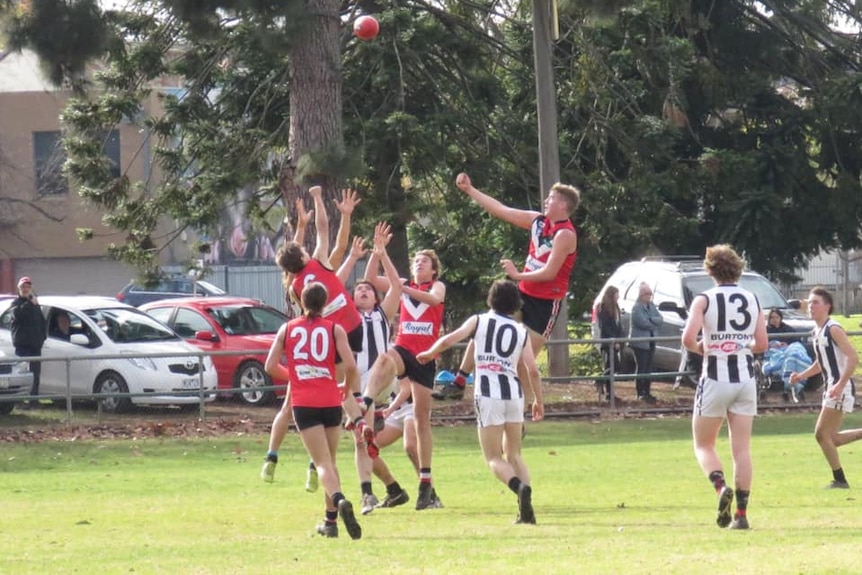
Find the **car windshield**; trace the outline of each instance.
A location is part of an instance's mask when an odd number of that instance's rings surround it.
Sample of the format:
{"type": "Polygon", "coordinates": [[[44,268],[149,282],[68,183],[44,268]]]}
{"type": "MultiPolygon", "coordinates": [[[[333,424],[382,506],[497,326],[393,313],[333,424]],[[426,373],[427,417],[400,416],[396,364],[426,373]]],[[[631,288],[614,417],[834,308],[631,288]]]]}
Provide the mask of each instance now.
{"type": "MultiPolygon", "coordinates": [[[[760,275],[744,274],[739,282],[740,286],[750,291],[758,298],[762,309],[777,308],[785,309],[789,308],[787,301],[771,282],[760,275]]],[[[686,301],[689,305],[693,297],[715,286],[714,280],[706,275],[701,276],[692,276],[685,279],[686,301]]]]}
{"type": "Polygon", "coordinates": [[[288,318],[274,309],[266,307],[244,306],[223,306],[219,307],[208,308],[207,311],[214,320],[230,335],[245,335],[274,334],[288,318]]]}
{"type": "Polygon", "coordinates": [[[137,309],[117,308],[88,309],[84,313],[94,321],[111,340],[117,343],[127,343],[177,340],[181,339],[174,332],[151,317],[137,309]]]}

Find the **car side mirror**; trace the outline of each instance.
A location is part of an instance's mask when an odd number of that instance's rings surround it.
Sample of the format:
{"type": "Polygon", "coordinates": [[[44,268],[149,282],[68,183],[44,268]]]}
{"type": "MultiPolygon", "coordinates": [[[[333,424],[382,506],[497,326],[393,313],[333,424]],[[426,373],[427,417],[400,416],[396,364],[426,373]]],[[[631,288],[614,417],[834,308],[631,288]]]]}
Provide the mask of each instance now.
{"type": "Polygon", "coordinates": [[[70,339],[70,343],[86,347],[90,345],[90,340],[88,336],[83,334],[71,334],[70,339]]]}
{"type": "Polygon", "coordinates": [[[199,340],[206,341],[212,341],[210,342],[218,341],[218,338],[216,334],[210,331],[196,331],[194,337],[199,340]]]}
{"type": "Polygon", "coordinates": [[[792,299],[787,301],[788,305],[791,309],[798,310],[801,308],[801,301],[798,299],[792,299]]]}
{"type": "Polygon", "coordinates": [[[687,310],[684,308],[677,305],[673,302],[669,301],[663,301],[658,304],[658,308],[660,311],[671,312],[677,313],[683,320],[687,319],[687,310]]]}

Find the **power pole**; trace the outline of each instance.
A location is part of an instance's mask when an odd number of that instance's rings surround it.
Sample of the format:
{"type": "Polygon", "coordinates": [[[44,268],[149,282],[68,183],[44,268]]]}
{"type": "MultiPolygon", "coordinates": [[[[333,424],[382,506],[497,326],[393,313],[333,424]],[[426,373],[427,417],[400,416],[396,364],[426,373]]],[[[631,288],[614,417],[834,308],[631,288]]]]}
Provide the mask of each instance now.
{"type": "MultiPolygon", "coordinates": [[[[536,82],[540,181],[540,192],[542,204],[550,187],[560,179],[560,168],[557,129],[557,115],[552,57],[552,29],[556,30],[555,12],[552,8],[553,0],[532,0],[534,60],[536,82]]],[[[560,344],[548,345],[549,373],[550,377],[560,377],[569,375],[568,344],[560,344]]],[[[551,340],[568,340],[567,332],[568,316],[567,301],[564,297],[558,319],[551,335],[551,340]]]]}

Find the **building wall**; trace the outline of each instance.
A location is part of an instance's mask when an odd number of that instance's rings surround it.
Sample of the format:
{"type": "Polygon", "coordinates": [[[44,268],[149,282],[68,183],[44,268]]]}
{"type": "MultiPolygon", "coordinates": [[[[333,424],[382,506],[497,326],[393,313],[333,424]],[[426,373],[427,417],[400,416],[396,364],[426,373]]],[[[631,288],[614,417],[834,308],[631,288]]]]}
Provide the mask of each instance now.
{"type": "MultiPolygon", "coordinates": [[[[57,286],[51,293],[87,293],[113,295],[135,275],[126,265],[107,259],[108,245],[124,243],[124,233],[103,225],[101,208],[85,203],[70,185],[66,194],[52,195],[38,189],[34,153],[34,133],[61,131],[60,117],[70,95],[54,89],[41,78],[36,58],[26,52],[22,54],[10,54],[0,62],[0,193],[0,292],[15,291],[15,278],[24,275],[41,276],[40,285],[57,286]],[[76,228],[92,228],[94,239],[79,241],[76,228]]],[[[116,129],[119,135],[119,170],[132,181],[157,181],[158,174],[152,167],[151,141],[140,127],[122,123],[116,129]]],[[[161,264],[181,262],[189,256],[186,244],[178,242],[161,252],[161,264]]],[[[174,226],[166,221],[159,231],[168,233],[174,226]]],[[[155,93],[147,104],[148,109],[158,105],[155,93]]]]}

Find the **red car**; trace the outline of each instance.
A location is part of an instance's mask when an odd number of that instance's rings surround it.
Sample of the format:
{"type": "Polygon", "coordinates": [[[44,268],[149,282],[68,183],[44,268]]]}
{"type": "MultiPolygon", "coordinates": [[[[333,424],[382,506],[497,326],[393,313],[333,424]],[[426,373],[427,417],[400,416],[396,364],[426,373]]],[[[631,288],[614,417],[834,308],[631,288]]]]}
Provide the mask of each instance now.
{"type": "Polygon", "coordinates": [[[281,325],[287,321],[286,316],[279,311],[257,300],[237,297],[190,297],[156,301],[141,305],[139,309],[171,327],[179,335],[205,351],[243,351],[247,353],[232,355],[213,355],[212,360],[218,373],[218,389],[239,389],[244,391],[236,394],[246,403],[252,405],[262,405],[270,403],[277,397],[284,397],[287,386],[287,381],[275,381],[276,391],[259,389],[273,385],[271,378],[265,373],[264,366],[267,353],[281,325]]]}

